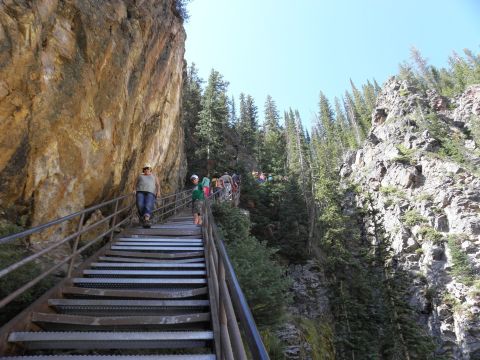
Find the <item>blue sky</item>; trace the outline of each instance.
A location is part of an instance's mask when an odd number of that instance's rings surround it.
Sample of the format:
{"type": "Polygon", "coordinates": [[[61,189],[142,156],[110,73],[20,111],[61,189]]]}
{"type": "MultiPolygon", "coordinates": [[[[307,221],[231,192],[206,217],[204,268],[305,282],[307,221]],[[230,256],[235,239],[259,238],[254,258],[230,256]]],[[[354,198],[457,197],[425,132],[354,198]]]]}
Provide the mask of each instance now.
{"type": "Polygon", "coordinates": [[[330,100],[335,96],[341,96],[348,87],[350,77],[358,87],[368,79],[375,78],[380,85],[391,75],[396,74],[400,62],[409,59],[411,46],[417,47],[430,63],[437,66],[444,66],[453,50],[461,53],[464,47],[480,54],[480,0],[474,0],[247,0],[193,0],[188,6],[190,18],[185,25],[187,36],[185,56],[189,64],[195,62],[203,79],[207,80],[212,68],[218,70],[230,84],[229,90],[238,103],[238,95],[242,92],[253,95],[259,109],[260,121],[263,121],[263,106],[268,93],[273,97],[281,113],[290,107],[299,111],[307,128],[317,109],[319,92],[323,91],[330,100]]]}

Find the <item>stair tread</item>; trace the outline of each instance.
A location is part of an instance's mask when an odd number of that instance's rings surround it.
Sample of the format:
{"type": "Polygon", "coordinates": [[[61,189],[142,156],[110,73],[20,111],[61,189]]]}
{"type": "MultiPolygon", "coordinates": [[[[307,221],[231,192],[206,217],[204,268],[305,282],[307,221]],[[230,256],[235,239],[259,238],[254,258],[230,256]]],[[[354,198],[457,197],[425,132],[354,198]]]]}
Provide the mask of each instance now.
{"type": "Polygon", "coordinates": [[[203,241],[178,241],[174,242],[158,241],[151,240],[147,241],[135,240],[136,241],[123,240],[119,240],[112,243],[115,245],[119,245],[126,246],[124,245],[146,246],[199,246],[203,245],[203,241]]]}
{"type": "Polygon", "coordinates": [[[98,270],[96,269],[92,270],[84,270],[83,273],[85,275],[98,275],[133,276],[195,276],[199,276],[206,275],[206,270],[98,270]]]}
{"type": "Polygon", "coordinates": [[[102,256],[97,259],[103,261],[121,262],[136,263],[146,263],[165,264],[169,264],[192,263],[200,263],[200,262],[204,263],[205,259],[202,257],[193,258],[179,259],[167,259],[137,258],[118,257],[110,256],[112,257],[106,256],[102,256]]]}
{"type": "Polygon", "coordinates": [[[49,323],[62,324],[71,326],[80,325],[97,327],[106,326],[120,326],[124,325],[133,326],[155,325],[184,324],[198,322],[205,322],[210,320],[210,312],[193,313],[169,315],[139,315],[117,316],[99,316],[77,315],[35,312],[32,315],[32,321],[36,323],[49,323]]]}
{"type": "Polygon", "coordinates": [[[161,278],[157,279],[147,278],[132,278],[134,279],[126,278],[72,278],[73,283],[97,284],[100,283],[120,283],[125,284],[130,283],[141,284],[139,283],[150,284],[204,284],[207,282],[206,279],[202,279],[194,278],[196,279],[173,278],[161,278]]]}
{"type": "Polygon", "coordinates": [[[96,262],[91,264],[91,268],[114,268],[119,267],[136,269],[137,268],[169,268],[173,267],[182,268],[205,268],[205,263],[173,263],[175,262],[169,263],[133,263],[111,262],[96,262]]]}
{"type": "Polygon", "coordinates": [[[127,341],[132,340],[148,340],[152,341],[171,340],[195,340],[199,339],[204,340],[209,340],[213,339],[213,331],[186,331],[142,332],[101,332],[97,331],[87,332],[61,332],[63,331],[47,332],[40,331],[36,332],[11,332],[8,339],[9,342],[34,341],[43,341],[47,340],[60,341],[74,340],[95,341],[123,340],[127,341]]]}
{"type": "Polygon", "coordinates": [[[134,241],[155,242],[201,242],[204,240],[201,238],[189,238],[179,237],[175,238],[147,237],[132,237],[120,236],[113,239],[116,241],[134,241]]]}
{"type": "Polygon", "coordinates": [[[209,300],[106,300],[76,299],[49,299],[47,303],[51,306],[106,306],[137,307],[175,307],[204,307],[209,306],[209,300]]]}
{"type": "Polygon", "coordinates": [[[64,295],[86,296],[116,298],[129,298],[152,299],[168,299],[187,298],[201,295],[205,295],[209,292],[207,287],[203,287],[191,289],[177,289],[173,290],[169,289],[155,289],[155,291],[141,290],[115,289],[99,289],[91,288],[67,287],[62,290],[64,295]]]}
{"type": "Polygon", "coordinates": [[[187,246],[183,247],[177,246],[137,246],[133,245],[129,246],[117,245],[111,245],[111,249],[114,250],[137,250],[160,251],[201,251],[205,248],[201,247],[193,247],[187,246]]]}
{"type": "Polygon", "coordinates": [[[42,355],[20,356],[10,356],[0,357],[0,360],[70,360],[132,360],[136,359],[143,360],[215,360],[216,356],[213,354],[194,354],[192,355],[42,355]]]}
{"type": "Polygon", "coordinates": [[[188,252],[172,253],[150,253],[140,252],[124,251],[106,250],[105,253],[107,255],[119,256],[130,257],[153,258],[160,259],[170,259],[200,257],[204,255],[203,251],[188,252]]]}

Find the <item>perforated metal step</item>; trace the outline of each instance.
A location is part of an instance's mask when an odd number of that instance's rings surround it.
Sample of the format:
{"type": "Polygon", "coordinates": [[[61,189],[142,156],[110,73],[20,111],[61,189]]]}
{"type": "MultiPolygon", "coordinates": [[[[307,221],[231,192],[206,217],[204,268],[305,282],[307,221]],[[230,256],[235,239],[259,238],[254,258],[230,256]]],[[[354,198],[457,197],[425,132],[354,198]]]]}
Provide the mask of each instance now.
{"type": "Polygon", "coordinates": [[[136,252],[128,251],[110,250],[106,250],[104,254],[108,255],[120,257],[134,257],[148,259],[173,259],[186,258],[203,257],[203,251],[184,252],[178,253],[158,253],[136,252]]]}
{"type": "Polygon", "coordinates": [[[124,330],[145,329],[150,328],[158,330],[165,326],[189,324],[210,321],[210,312],[202,313],[187,313],[168,315],[138,315],[116,316],[100,316],[78,315],[65,314],[43,313],[33,313],[31,320],[45,330],[106,330],[124,330]]]}
{"type": "Polygon", "coordinates": [[[123,250],[134,251],[132,250],[141,251],[152,251],[150,252],[157,251],[201,251],[205,248],[201,247],[183,246],[137,246],[133,245],[129,246],[113,245],[111,245],[111,249],[114,250],[123,250]]]}
{"type": "Polygon", "coordinates": [[[172,278],[159,279],[139,278],[125,279],[127,278],[73,278],[72,282],[75,286],[97,288],[105,287],[132,288],[145,288],[168,287],[192,287],[206,285],[206,279],[194,279],[172,278]]]}
{"type": "Polygon", "coordinates": [[[201,276],[206,276],[206,270],[84,270],[82,274],[86,277],[126,277],[133,277],[154,278],[186,276],[196,277],[201,276]]]}
{"type": "Polygon", "coordinates": [[[186,269],[201,269],[205,268],[205,263],[135,263],[113,262],[97,262],[91,264],[91,268],[102,269],[167,269],[179,268],[186,269]]]}
{"type": "Polygon", "coordinates": [[[196,354],[192,355],[42,355],[6,357],[0,357],[0,360],[215,360],[216,356],[213,354],[196,354]]]}
{"type": "Polygon", "coordinates": [[[120,298],[129,299],[170,299],[191,298],[208,295],[208,287],[202,287],[191,289],[159,289],[143,290],[135,289],[137,290],[117,289],[98,289],[92,288],[70,287],[72,286],[63,288],[63,295],[67,297],[94,298],[99,298],[116,299],[120,298]]]}
{"type": "Polygon", "coordinates": [[[154,263],[168,264],[187,263],[196,263],[203,262],[206,260],[202,257],[191,258],[181,259],[161,259],[143,258],[139,257],[139,258],[111,256],[100,256],[98,260],[101,261],[124,262],[130,262],[141,263],[145,262],[154,263]]]}
{"type": "Polygon", "coordinates": [[[48,305],[60,312],[79,309],[102,309],[106,308],[119,309],[142,310],[154,310],[157,308],[182,308],[180,309],[203,308],[208,307],[210,303],[208,300],[103,300],[99,299],[95,300],[83,299],[48,299],[48,305]]]}
{"type": "Polygon", "coordinates": [[[12,332],[7,340],[12,343],[21,343],[29,349],[141,349],[164,348],[177,348],[200,347],[207,346],[209,341],[213,340],[213,331],[177,331],[173,332],[12,332]]]}

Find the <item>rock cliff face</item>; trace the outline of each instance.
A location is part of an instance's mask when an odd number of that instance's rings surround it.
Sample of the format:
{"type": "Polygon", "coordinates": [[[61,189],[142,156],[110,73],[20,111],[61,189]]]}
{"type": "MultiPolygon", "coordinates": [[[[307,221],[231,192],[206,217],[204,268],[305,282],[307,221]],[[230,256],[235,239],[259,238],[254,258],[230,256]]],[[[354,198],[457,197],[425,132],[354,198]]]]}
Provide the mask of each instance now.
{"type": "Polygon", "coordinates": [[[360,195],[356,197],[358,205],[367,205],[377,218],[365,219],[371,243],[378,241],[376,227],[381,226],[387,235],[396,268],[410,274],[411,279],[409,303],[417,312],[419,321],[437,341],[438,353],[452,359],[480,359],[480,174],[478,166],[480,162],[478,145],[480,124],[480,85],[471,86],[460,96],[454,99],[444,98],[432,91],[424,92],[406,83],[391,79],[387,83],[377,101],[377,107],[372,119],[373,125],[368,140],[362,149],[348,155],[341,171],[343,180],[361,185],[360,195]]]}
{"type": "Polygon", "coordinates": [[[137,0],[115,0],[107,1],[85,0],[49,0],[19,1],[8,0],[0,2],[0,208],[6,215],[28,214],[33,225],[73,212],[112,196],[133,190],[133,183],[144,162],[153,162],[155,173],[159,176],[163,192],[170,192],[178,188],[185,173],[183,142],[183,131],[180,121],[180,106],[185,34],[181,20],[175,12],[174,0],[145,1],[137,0]]]}

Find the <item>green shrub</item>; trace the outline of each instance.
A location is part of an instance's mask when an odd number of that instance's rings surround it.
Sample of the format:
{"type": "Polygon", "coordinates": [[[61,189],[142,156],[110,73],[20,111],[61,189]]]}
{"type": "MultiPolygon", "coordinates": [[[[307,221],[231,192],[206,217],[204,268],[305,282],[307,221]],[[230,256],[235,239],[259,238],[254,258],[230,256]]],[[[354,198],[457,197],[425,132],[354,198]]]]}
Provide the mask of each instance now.
{"type": "Polygon", "coordinates": [[[475,278],[475,271],[466,253],[463,251],[458,243],[458,239],[451,235],[448,240],[448,246],[451,254],[452,260],[452,267],[451,274],[455,277],[461,282],[467,285],[471,285],[475,278]]]}
{"type": "Polygon", "coordinates": [[[402,221],[403,221],[405,225],[410,226],[418,225],[426,222],[427,220],[415,210],[409,210],[405,212],[405,213],[402,217],[402,221]]]}
{"type": "Polygon", "coordinates": [[[240,284],[255,318],[259,326],[273,325],[282,319],[286,306],[290,300],[289,287],[291,282],[289,278],[285,276],[285,268],[279,265],[274,259],[276,249],[267,247],[266,242],[260,242],[248,233],[250,223],[248,218],[240,209],[223,204],[215,207],[216,221],[222,231],[225,238],[228,253],[240,284]]]}
{"type": "Polygon", "coordinates": [[[461,304],[458,299],[453,296],[453,295],[449,293],[445,293],[443,297],[443,303],[444,303],[449,306],[452,307],[453,311],[457,311],[461,305],[461,304]]]}
{"type": "Polygon", "coordinates": [[[380,188],[380,192],[385,195],[388,196],[393,196],[399,198],[405,198],[405,193],[400,189],[394,186],[383,186],[381,187],[380,188]]]}
{"type": "Polygon", "coordinates": [[[13,234],[20,232],[24,230],[23,228],[15,224],[3,221],[1,222],[0,223],[0,237],[3,237],[8,235],[13,234]]]}
{"type": "Polygon", "coordinates": [[[384,203],[384,207],[387,208],[391,206],[392,204],[393,206],[394,200],[392,199],[387,199],[384,203]]]}
{"type": "Polygon", "coordinates": [[[212,211],[218,225],[226,241],[231,242],[240,241],[248,237],[250,232],[250,221],[246,215],[238,208],[232,207],[230,203],[225,202],[212,205],[212,211]]]}
{"type": "Polygon", "coordinates": [[[262,337],[263,343],[266,349],[269,354],[270,359],[275,360],[285,360],[286,358],[284,352],[285,345],[282,342],[275,334],[273,334],[271,328],[265,328],[260,332],[262,337]]]}
{"type": "Polygon", "coordinates": [[[431,227],[429,226],[424,226],[419,230],[419,234],[421,234],[424,239],[430,241],[435,244],[438,245],[442,244],[445,240],[443,234],[437,231],[431,227]]]}
{"type": "Polygon", "coordinates": [[[334,333],[332,328],[328,321],[324,319],[318,319],[317,321],[305,318],[300,318],[299,325],[307,341],[311,348],[312,353],[311,354],[313,360],[322,360],[335,359],[335,354],[334,333]]]}
{"type": "Polygon", "coordinates": [[[471,296],[474,297],[480,297],[480,278],[479,280],[475,280],[475,281],[472,288],[471,292],[471,296]]]}
{"type": "Polygon", "coordinates": [[[413,155],[415,152],[415,150],[406,148],[403,144],[400,144],[396,146],[399,151],[399,156],[393,158],[393,161],[399,162],[408,165],[414,165],[413,155]]]}
{"type": "MultiPolygon", "coordinates": [[[[8,321],[34,301],[54,284],[54,277],[50,276],[43,280],[32,288],[20,295],[4,308],[0,309],[0,325],[8,321]]],[[[2,299],[20,287],[40,274],[42,269],[37,262],[31,262],[13,271],[11,274],[7,275],[0,280],[0,297],[2,299]]],[[[11,243],[0,245],[0,270],[25,258],[31,254],[24,244],[11,243]]]]}
{"type": "Polygon", "coordinates": [[[462,163],[461,164],[465,163],[465,157],[458,142],[449,138],[446,138],[441,140],[441,146],[438,152],[440,156],[447,157],[453,160],[458,163],[462,163]]]}
{"type": "Polygon", "coordinates": [[[423,193],[416,196],[416,201],[420,201],[418,202],[425,201],[432,201],[433,199],[433,195],[425,193],[423,193]]]}

